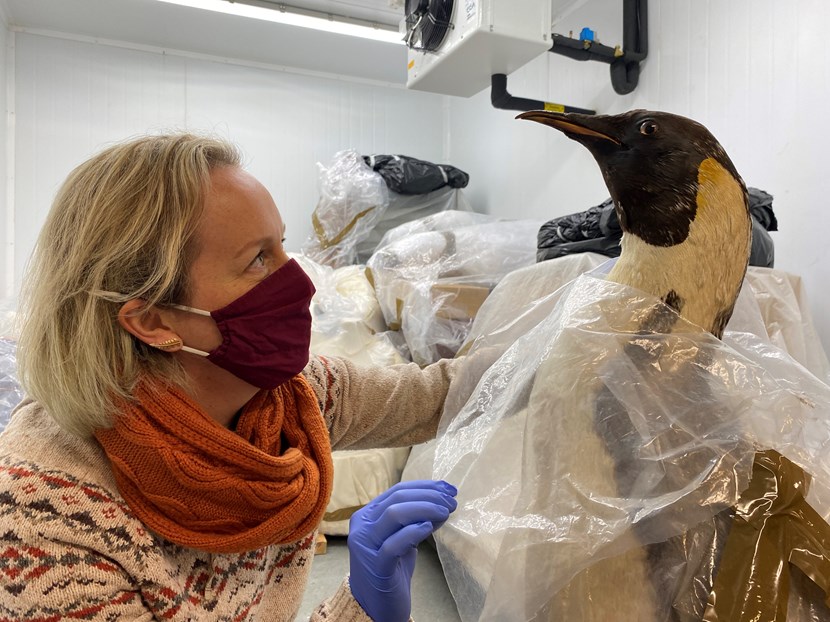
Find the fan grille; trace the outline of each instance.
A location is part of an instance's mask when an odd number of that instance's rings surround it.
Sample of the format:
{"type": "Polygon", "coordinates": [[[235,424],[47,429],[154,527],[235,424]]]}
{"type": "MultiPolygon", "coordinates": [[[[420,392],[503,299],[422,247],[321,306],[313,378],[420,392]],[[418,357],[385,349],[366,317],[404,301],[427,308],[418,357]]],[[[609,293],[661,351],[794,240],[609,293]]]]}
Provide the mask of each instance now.
{"type": "Polygon", "coordinates": [[[407,33],[405,40],[408,47],[414,50],[434,52],[440,47],[449,31],[453,26],[450,20],[452,15],[454,0],[406,0],[406,23],[407,33]]]}

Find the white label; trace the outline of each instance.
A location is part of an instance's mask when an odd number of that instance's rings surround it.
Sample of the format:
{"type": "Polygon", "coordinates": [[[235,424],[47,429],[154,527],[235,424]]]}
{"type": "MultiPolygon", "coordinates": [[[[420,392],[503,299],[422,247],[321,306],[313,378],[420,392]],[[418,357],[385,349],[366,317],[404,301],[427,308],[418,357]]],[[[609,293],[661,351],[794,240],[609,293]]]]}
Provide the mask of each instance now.
{"type": "Polygon", "coordinates": [[[465,0],[465,10],[467,21],[471,21],[475,17],[477,9],[477,0],[465,0]]]}

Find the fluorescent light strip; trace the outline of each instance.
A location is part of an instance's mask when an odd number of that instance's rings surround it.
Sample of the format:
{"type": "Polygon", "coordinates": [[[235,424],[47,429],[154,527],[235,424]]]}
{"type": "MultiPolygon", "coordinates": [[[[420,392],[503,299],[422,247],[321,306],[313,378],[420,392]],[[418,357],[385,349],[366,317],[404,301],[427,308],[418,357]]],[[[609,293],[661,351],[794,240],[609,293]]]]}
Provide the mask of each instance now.
{"type": "Polygon", "coordinates": [[[289,25],[314,29],[329,32],[365,38],[403,45],[402,36],[398,31],[387,30],[316,17],[285,11],[238,3],[232,3],[225,0],[159,0],[159,1],[193,8],[204,9],[222,13],[274,22],[289,25]]]}

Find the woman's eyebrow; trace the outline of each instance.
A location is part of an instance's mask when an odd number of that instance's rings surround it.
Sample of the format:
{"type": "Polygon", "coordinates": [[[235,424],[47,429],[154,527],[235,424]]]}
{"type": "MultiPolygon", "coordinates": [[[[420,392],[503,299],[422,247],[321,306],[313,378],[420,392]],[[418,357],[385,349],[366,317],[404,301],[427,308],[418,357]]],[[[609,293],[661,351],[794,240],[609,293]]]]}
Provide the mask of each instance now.
{"type": "Polygon", "coordinates": [[[262,247],[271,242],[272,238],[269,236],[257,239],[251,241],[246,244],[235,254],[234,259],[240,258],[247,253],[253,248],[262,247]]]}

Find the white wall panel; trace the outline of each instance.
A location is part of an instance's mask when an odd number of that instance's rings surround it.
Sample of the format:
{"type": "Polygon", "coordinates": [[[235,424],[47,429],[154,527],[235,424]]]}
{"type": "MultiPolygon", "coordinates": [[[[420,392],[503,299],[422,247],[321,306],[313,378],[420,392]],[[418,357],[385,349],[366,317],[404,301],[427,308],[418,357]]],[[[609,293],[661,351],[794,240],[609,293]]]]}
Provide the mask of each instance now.
{"type": "Polygon", "coordinates": [[[129,49],[75,40],[18,32],[16,57],[17,121],[15,151],[17,178],[15,197],[14,283],[3,282],[5,289],[15,289],[57,188],[72,168],[110,143],[139,134],[169,130],[211,131],[237,143],[245,154],[249,170],[271,190],[288,226],[288,250],[297,250],[311,230],[310,214],[318,199],[316,161],[328,162],[336,151],[352,147],[364,153],[398,152],[428,159],[441,159],[444,136],[441,96],[393,88],[214,61],[187,56],[129,49]]]}
{"type": "Polygon", "coordinates": [[[326,165],[337,151],[350,148],[362,153],[403,153],[427,159],[440,160],[442,155],[443,133],[440,96],[344,81],[331,81],[294,74],[276,74],[265,70],[189,61],[187,106],[189,123],[194,126],[208,128],[234,140],[244,148],[249,170],[269,188],[285,220],[288,232],[287,247],[297,250],[310,232],[310,214],[318,200],[318,161],[326,165]]]}
{"type": "MultiPolygon", "coordinates": [[[[747,184],[773,193],[781,231],[772,234],[776,245],[776,266],[803,276],[815,319],[826,348],[830,351],[830,259],[828,251],[830,176],[827,171],[830,128],[823,104],[830,99],[830,51],[823,40],[830,28],[830,4],[819,0],[797,0],[787,3],[770,0],[651,0],[650,5],[650,50],[637,89],[627,97],[614,94],[605,64],[579,62],[548,53],[509,77],[508,89],[513,95],[566,103],[611,114],[634,108],[665,110],[692,117],[707,125],[725,147],[747,184]]],[[[494,110],[489,104],[489,90],[471,99],[452,99],[450,106],[451,161],[472,173],[469,193],[478,207],[503,216],[525,215],[546,219],[585,209],[608,197],[597,167],[586,150],[549,128],[513,120],[514,113],[494,110]]],[[[604,44],[613,45],[621,41],[621,15],[614,30],[607,32],[607,14],[620,9],[618,0],[589,0],[556,31],[579,30],[583,26],[596,27],[604,44]]]]}
{"type": "Polygon", "coordinates": [[[75,166],[98,150],[117,140],[164,127],[185,125],[185,64],[183,59],[59,39],[15,33],[15,101],[16,115],[15,138],[15,223],[14,286],[19,286],[22,272],[57,189],[62,181],[75,166]]]}
{"type": "Polygon", "coordinates": [[[9,134],[8,130],[9,110],[7,110],[7,90],[9,83],[7,65],[11,57],[8,47],[14,41],[10,37],[4,22],[4,7],[0,3],[0,109],[3,113],[0,117],[0,243],[2,247],[0,254],[0,280],[0,300],[12,297],[13,293],[10,288],[2,287],[3,280],[8,280],[8,275],[12,273],[14,249],[14,213],[10,208],[7,198],[9,170],[7,166],[7,151],[9,147],[9,134]]]}

